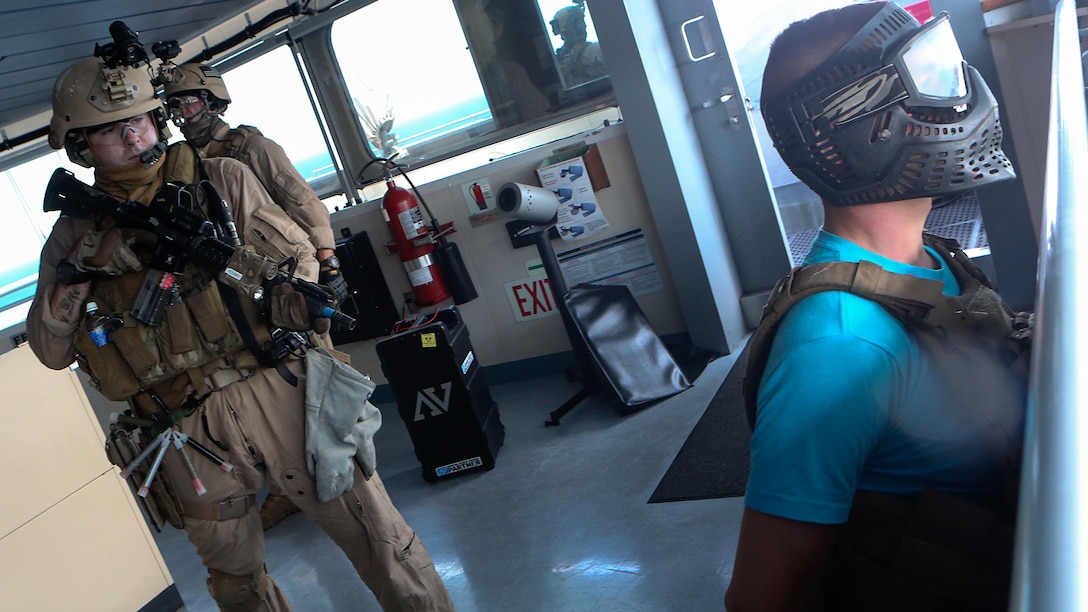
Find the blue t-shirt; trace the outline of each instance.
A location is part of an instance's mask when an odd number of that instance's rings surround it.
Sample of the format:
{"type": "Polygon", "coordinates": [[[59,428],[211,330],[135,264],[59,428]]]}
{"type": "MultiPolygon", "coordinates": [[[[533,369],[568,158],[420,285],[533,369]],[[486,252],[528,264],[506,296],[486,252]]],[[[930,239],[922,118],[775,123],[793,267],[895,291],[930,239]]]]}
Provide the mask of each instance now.
{"type": "MultiPolygon", "coordinates": [[[[795,305],[786,313],[776,334],[758,394],[757,422],[751,443],[752,464],[745,505],[768,514],[812,523],[839,524],[847,520],[856,489],[912,496],[927,486],[970,497],[984,495],[996,489],[998,476],[982,434],[969,417],[957,409],[935,365],[899,321],[877,303],[846,292],[831,291],[814,294],[795,305]]],[[[945,294],[959,295],[959,285],[944,260],[930,251],[939,269],[917,267],[886,259],[838,236],[821,231],[805,263],[869,260],[892,272],[943,281],[945,294]]]]}

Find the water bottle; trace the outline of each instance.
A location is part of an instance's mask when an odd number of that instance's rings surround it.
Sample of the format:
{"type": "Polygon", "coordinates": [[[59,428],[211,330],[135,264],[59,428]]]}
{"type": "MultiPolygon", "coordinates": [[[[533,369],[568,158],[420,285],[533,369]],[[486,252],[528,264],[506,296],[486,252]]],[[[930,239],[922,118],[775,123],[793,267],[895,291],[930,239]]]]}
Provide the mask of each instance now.
{"type": "Polygon", "coordinates": [[[112,328],[109,317],[99,312],[98,304],[94,301],[89,301],[86,306],[86,312],[85,325],[89,335],[96,347],[102,347],[110,342],[110,336],[112,328]]]}

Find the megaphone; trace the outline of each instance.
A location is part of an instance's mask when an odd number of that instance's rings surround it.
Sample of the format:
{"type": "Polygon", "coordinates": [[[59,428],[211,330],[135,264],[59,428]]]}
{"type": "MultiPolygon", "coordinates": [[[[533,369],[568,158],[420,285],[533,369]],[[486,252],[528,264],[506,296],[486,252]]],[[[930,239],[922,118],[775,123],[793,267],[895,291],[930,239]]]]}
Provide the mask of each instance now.
{"type": "Polygon", "coordinates": [[[545,188],[530,185],[508,182],[501,187],[498,193],[498,205],[501,210],[517,218],[534,223],[545,223],[550,221],[555,217],[559,205],[559,201],[555,193],[545,188]]]}

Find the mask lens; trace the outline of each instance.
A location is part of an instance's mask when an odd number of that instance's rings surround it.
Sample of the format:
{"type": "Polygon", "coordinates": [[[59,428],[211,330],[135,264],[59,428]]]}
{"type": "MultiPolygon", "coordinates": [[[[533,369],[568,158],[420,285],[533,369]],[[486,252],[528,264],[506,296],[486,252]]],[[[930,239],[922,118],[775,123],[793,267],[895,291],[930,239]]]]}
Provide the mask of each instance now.
{"type": "Polygon", "coordinates": [[[946,18],[942,18],[922,30],[916,38],[910,42],[902,55],[903,64],[918,93],[926,97],[955,99],[967,95],[967,89],[964,72],[964,62],[950,24],[946,18]]]}

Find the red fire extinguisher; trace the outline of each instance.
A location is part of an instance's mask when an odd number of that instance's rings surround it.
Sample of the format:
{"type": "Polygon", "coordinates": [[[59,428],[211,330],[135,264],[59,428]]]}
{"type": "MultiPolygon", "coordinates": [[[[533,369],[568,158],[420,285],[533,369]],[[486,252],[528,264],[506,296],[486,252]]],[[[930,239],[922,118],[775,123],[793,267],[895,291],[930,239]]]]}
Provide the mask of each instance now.
{"type": "Polygon", "coordinates": [[[396,186],[391,177],[387,172],[386,181],[387,190],[382,201],[382,212],[396,246],[399,256],[411,283],[415,303],[420,306],[433,305],[448,299],[450,295],[439,272],[438,263],[434,255],[435,246],[430,237],[427,226],[417,200],[409,190],[396,186]]]}

